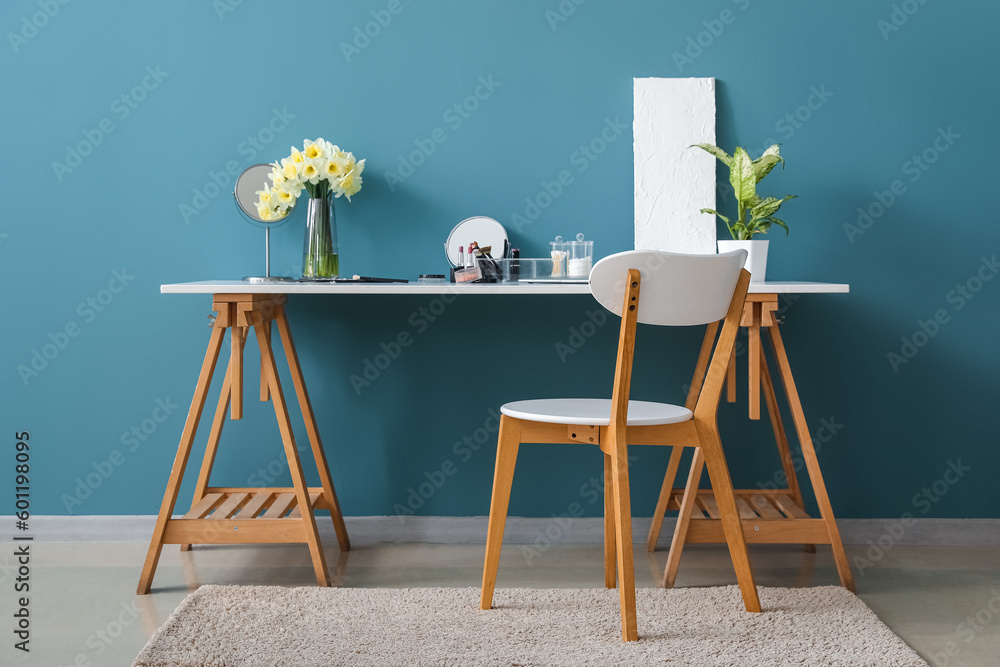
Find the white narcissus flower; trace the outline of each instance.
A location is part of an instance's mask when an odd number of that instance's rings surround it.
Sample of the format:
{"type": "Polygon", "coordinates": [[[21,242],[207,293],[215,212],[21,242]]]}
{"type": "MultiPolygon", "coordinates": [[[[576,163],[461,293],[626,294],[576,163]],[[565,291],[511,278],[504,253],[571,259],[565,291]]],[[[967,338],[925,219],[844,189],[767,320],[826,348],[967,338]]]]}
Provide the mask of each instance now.
{"type": "Polygon", "coordinates": [[[319,182],[321,175],[320,169],[315,160],[307,160],[302,163],[302,167],[300,173],[303,180],[305,180],[314,185],[319,182]]]}
{"type": "Polygon", "coordinates": [[[297,163],[291,158],[283,158],[281,161],[281,174],[285,179],[290,181],[296,178],[298,174],[297,163]]]}
{"type": "Polygon", "coordinates": [[[339,179],[338,185],[344,196],[350,201],[350,197],[360,191],[362,184],[362,178],[358,172],[351,170],[339,179]]]}
{"type": "Polygon", "coordinates": [[[299,164],[305,161],[305,156],[299,151],[295,147],[291,147],[291,153],[289,159],[294,163],[299,164]]]}
{"type": "Polygon", "coordinates": [[[335,155],[328,160],[325,175],[329,179],[332,184],[349,170],[347,159],[339,155],[335,155]]]}
{"type": "Polygon", "coordinates": [[[354,172],[357,177],[361,174],[364,168],[364,160],[356,162],[354,155],[351,153],[347,153],[347,163],[346,172],[354,172]]]}
{"type": "Polygon", "coordinates": [[[258,206],[272,206],[272,193],[270,187],[266,183],[263,190],[255,192],[258,196],[258,206]]]}
{"type": "Polygon", "coordinates": [[[258,206],[257,209],[258,217],[263,221],[271,221],[275,219],[275,215],[271,208],[267,206],[258,206]]]}
{"type": "Polygon", "coordinates": [[[310,141],[308,140],[304,141],[304,148],[303,155],[308,159],[314,159],[325,156],[325,141],[321,138],[314,141],[310,141]]]}
{"type": "Polygon", "coordinates": [[[325,179],[327,171],[328,158],[325,154],[318,157],[313,159],[312,162],[316,167],[319,173],[320,180],[325,179]]]}

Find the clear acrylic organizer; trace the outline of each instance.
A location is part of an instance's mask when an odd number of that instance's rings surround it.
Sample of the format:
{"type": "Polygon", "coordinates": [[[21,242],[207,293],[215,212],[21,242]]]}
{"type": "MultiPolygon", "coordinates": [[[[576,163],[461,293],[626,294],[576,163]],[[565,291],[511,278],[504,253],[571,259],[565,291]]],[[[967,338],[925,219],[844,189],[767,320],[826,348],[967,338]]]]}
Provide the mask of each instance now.
{"type": "Polygon", "coordinates": [[[566,279],[566,259],[563,257],[558,259],[546,258],[507,258],[496,261],[501,264],[503,282],[534,281],[561,281],[566,279]]]}

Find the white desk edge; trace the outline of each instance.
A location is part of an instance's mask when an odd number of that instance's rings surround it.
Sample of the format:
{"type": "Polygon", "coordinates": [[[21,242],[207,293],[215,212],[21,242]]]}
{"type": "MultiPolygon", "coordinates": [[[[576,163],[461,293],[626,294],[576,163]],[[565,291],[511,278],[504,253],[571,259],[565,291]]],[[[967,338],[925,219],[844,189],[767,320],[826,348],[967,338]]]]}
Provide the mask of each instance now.
{"type": "MultiPolygon", "coordinates": [[[[461,285],[446,283],[306,283],[252,284],[239,280],[218,280],[163,284],[159,290],[164,294],[340,294],[391,294],[408,295],[443,294],[547,294],[551,295],[590,294],[589,284],[583,283],[504,283],[461,285]]],[[[761,283],[751,283],[748,292],[770,294],[849,293],[849,284],[799,281],[768,281],[761,283]]]]}

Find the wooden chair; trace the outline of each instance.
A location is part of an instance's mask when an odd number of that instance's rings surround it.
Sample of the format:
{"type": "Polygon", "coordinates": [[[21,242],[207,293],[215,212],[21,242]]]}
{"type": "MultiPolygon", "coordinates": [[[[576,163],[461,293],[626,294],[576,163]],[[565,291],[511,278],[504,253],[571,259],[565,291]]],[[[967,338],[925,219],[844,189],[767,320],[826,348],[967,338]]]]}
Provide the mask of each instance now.
{"type": "Polygon", "coordinates": [[[685,255],[651,251],[630,251],[606,257],[595,265],[590,277],[591,291],[600,304],[622,318],[612,399],[555,399],[512,402],[502,406],[480,604],[480,609],[491,609],[515,464],[520,443],[586,443],[598,445],[604,453],[605,479],[605,586],[610,589],[619,584],[623,641],[636,641],[637,633],[627,445],[661,445],[699,448],[708,467],[746,610],[759,613],[760,604],[748,557],[746,544],[715,419],[728,363],[733,351],[750,277],[743,268],[744,250],[718,255],[685,255]],[[675,405],[628,400],[637,323],[672,326],[704,325],[724,319],[722,332],[694,410],[675,405]]]}

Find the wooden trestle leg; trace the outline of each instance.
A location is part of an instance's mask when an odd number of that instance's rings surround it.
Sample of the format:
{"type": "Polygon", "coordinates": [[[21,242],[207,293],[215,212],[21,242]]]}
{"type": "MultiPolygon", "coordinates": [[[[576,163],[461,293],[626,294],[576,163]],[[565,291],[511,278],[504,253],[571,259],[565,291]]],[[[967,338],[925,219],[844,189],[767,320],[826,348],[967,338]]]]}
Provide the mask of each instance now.
{"type": "Polygon", "coordinates": [[[855,591],[855,585],[849,563],[842,542],[811,437],[798,394],[778,326],[767,328],[793,418],[810,482],[823,520],[826,524],[828,535],[841,584],[850,591],[855,591]]]}
{"type": "MultiPolygon", "coordinates": [[[[748,297],[741,323],[748,331],[750,418],[758,418],[760,410],[759,394],[763,393],[768,415],[771,422],[787,488],[735,490],[736,501],[747,540],[752,543],[803,543],[807,551],[815,552],[815,544],[830,544],[840,581],[845,588],[854,591],[854,582],[787,357],[776,317],[777,294],[755,294],[748,297]],[[763,349],[761,329],[767,333],[799,441],[808,478],[819,507],[821,519],[812,519],[804,510],[803,494],[781,416],[774,384],[763,349]]],[[[711,489],[698,489],[704,466],[704,458],[700,450],[695,451],[685,489],[673,488],[681,455],[677,447],[669,461],[647,541],[647,551],[655,550],[665,510],[680,510],[661,582],[666,587],[673,587],[685,543],[695,542],[721,543],[724,538],[715,496],[711,489]]],[[[710,353],[718,325],[711,325],[706,333],[692,383],[692,393],[697,391],[704,379],[707,365],[704,361],[710,353]]],[[[735,388],[732,361],[727,374],[727,391],[735,388]]]]}
{"type": "Polygon", "coordinates": [[[331,582],[314,514],[317,509],[330,510],[341,551],[349,550],[350,544],[283,306],[284,295],[219,294],[214,297],[213,309],[218,313],[158,517],[137,590],[138,595],[149,593],[163,544],[176,543],[185,551],[192,544],[275,543],[306,543],[309,548],[317,582],[320,586],[329,586],[331,582]],[[255,488],[211,487],[209,481],[227,411],[237,420],[242,417],[243,355],[248,332],[253,328],[261,357],[260,399],[273,404],[293,484],[290,488],[255,488]],[[190,510],[180,519],[171,518],[227,328],[232,331],[232,350],[190,510]],[[278,373],[271,343],[271,321],[277,322],[300,408],[303,415],[321,481],[319,489],[307,487],[278,373]]]}

